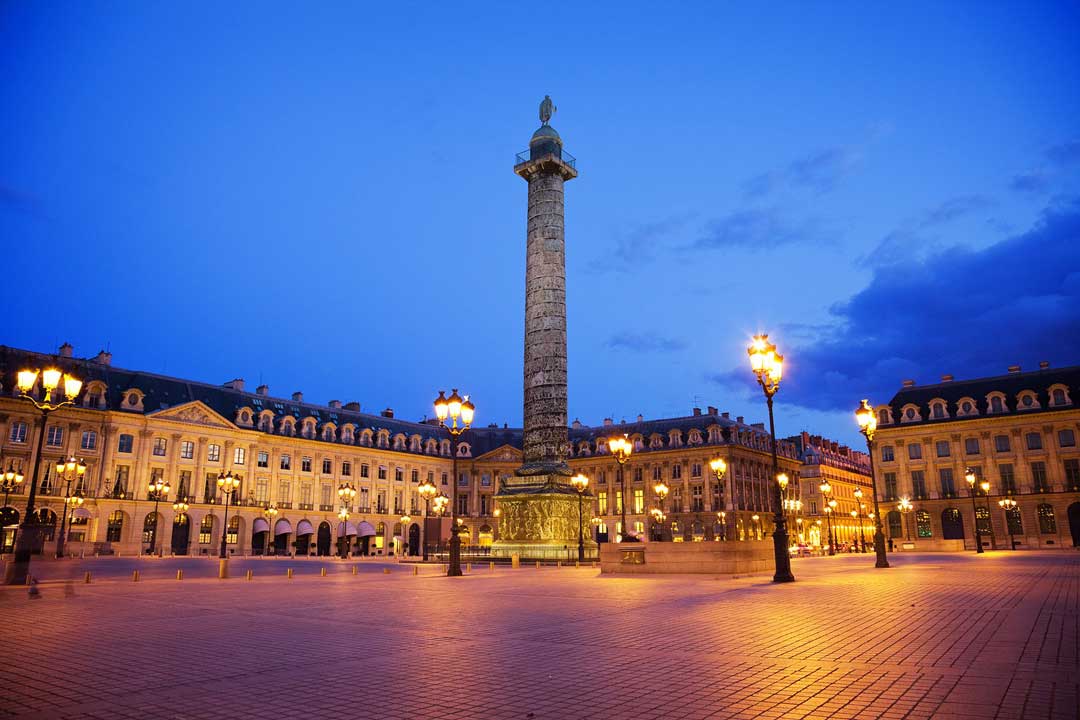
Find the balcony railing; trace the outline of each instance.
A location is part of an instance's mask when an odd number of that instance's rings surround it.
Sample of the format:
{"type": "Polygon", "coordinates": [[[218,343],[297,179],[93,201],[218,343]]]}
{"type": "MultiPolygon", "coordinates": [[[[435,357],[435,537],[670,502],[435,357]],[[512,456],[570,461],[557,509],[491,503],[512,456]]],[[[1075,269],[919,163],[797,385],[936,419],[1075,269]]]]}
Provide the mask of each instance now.
{"type": "MultiPolygon", "coordinates": [[[[539,154],[539,158],[549,154],[553,154],[559,157],[568,166],[576,170],[576,158],[566,151],[562,150],[558,153],[550,153],[544,152],[539,154]]],[[[531,150],[526,150],[515,154],[515,166],[531,161],[533,159],[531,150]]]]}

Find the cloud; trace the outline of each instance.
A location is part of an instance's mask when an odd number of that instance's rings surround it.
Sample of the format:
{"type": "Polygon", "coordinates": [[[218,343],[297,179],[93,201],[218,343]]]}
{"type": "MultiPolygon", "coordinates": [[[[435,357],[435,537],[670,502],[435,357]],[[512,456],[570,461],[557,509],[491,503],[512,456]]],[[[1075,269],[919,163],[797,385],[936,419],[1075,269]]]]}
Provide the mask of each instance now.
{"type": "Polygon", "coordinates": [[[920,228],[925,229],[931,227],[948,223],[967,215],[996,206],[996,202],[988,196],[977,194],[959,196],[949,199],[927,212],[920,223],[920,228]]]}
{"type": "MultiPolygon", "coordinates": [[[[1075,363],[1080,356],[1080,199],[1047,208],[1036,225],[1028,231],[979,250],[952,246],[921,260],[911,260],[876,270],[868,287],[829,310],[835,322],[834,331],[792,347],[786,354],[790,363],[780,400],[816,410],[851,410],[862,396],[881,403],[890,399],[905,377],[933,383],[942,372],[962,378],[1001,374],[1007,365],[1018,363],[1032,365],[1041,360],[1075,363]]],[[[725,386],[750,384],[743,369],[710,377],[725,386]]]]}
{"type": "Polygon", "coordinates": [[[676,352],[684,349],[688,346],[684,341],[660,336],[655,333],[636,334],[623,332],[612,336],[607,341],[606,345],[610,348],[644,353],[651,352],[676,352]]]}
{"type": "Polygon", "coordinates": [[[638,225],[629,231],[618,236],[610,253],[590,261],[589,271],[598,273],[615,271],[627,272],[642,264],[652,262],[657,257],[657,249],[667,247],[671,236],[685,225],[689,216],[673,216],[657,221],[638,225]]]}
{"type": "Polygon", "coordinates": [[[857,166],[859,158],[855,151],[842,147],[832,147],[823,149],[791,162],[783,168],[763,173],[752,177],[743,184],[743,192],[750,198],[762,198],[786,186],[795,189],[809,190],[818,194],[822,194],[830,191],[857,166]]]}
{"type": "MultiPolygon", "coordinates": [[[[953,197],[926,211],[919,217],[910,219],[884,236],[872,250],[856,259],[856,266],[867,268],[881,268],[926,257],[942,250],[945,246],[945,240],[928,232],[967,216],[996,207],[997,203],[993,198],[980,194],[967,194],[953,197]]],[[[992,219],[987,219],[990,225],[1000,232],[1000,226],[992,219]]]]}
{"type": "Polygon", "coordinates": [[[771,249],[783,245],[796,244],[817,239],[817,222],[807,221],[797,224],[789,223],[776,207],[770,208],[749,208],[737,210],[707,223],[703,233],[690,247],[697,249],[745,248],[763,250],[771,249]]]}
{"type": "Polygon", "coordinates": [[[1009,184],[1010,189],[1020,193],[1035,194],[1045,193],[1049,188],[1049,181],[1045,173],[1038,171],[1031,171],[1018,174],[1013,177],[1009,184]]]}
{"type": "Polygon", "coordinates": [[[1080,140],[1074,140],[1052,146],[1046,150],[1046,156],[1050,161],[1059,166],[1066,167],[1080,162],[1080,140]]]}

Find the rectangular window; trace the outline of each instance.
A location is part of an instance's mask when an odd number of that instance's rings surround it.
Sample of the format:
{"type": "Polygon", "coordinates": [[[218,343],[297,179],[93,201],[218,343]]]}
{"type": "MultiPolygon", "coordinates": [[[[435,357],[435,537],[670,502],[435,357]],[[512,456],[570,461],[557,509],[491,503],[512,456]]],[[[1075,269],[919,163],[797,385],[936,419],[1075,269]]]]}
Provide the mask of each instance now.
{"type": "Polygon", "coordinates": [[[615,494],[615,513],[618,514],[622,513],[623,504],[622,491],[618,490],[615,494]]]}
{"type": "Polygon", "coordinates": [[[328,509],[332,506],[332,487],[326,484],[322,484],[320,492],[320,503],[323,508],[328,509]]]}
{"type": "Polygon", "coordinates": [[[1076,444],[1075,434],[1073,430],[1069,429],[1065,429],[1058,432],[1058,439],[1059,447],[1065,448],[1066,447],[1074,447],[1076,444]]]}
{"type": "Polygon", "coordinates": [[[96,448],[97,432],[88,430],[82,433],[81,446],[81,450],[93,450],[96,448]]]}
{"type": "Polygon", "coordinates": [[[343,461],[341,465],[341,475],[347,477],[351,476],[351,462],[347,461],[343,461]]]}
{"type": "Polygon", "coordinates": [[[238,447],[234,449],[234,456],[233,461],[235,465],[244,465],[246,460],[246,449],[242,447],[238,447]]]}
{"type": "MultiPolygon", "coordinates": [[[[700,478],[702,474],[702,465],[698,463],[694,463],[691,467],[691,477],[696,478],[700,478]]],[[[640,480],[639,476],[634,479],[640,480]]]]}
{"type": "Polygon", "coordinates": [[[911,471],[911,476],[913,491],[914,499],[926,499],[928,496],[925,481],[924,470],[911,471]]]}
{"type": "Polygon", "coordinates": [[[1033,482],[1033,492],[1040,493],[1051,492],[1047,480],[1046,467],[1044,462],[1034,462],[1030,464],[1033,482]]]}
{"type": "MultiPolygon", "coordinates": [[[[468,502],[469,499],[467,495],[459,495],[457,499],[458,499],[458,515],[463,516],[468,516],[469,513],[468,502]]],[[[400,511],[395,510],[395,514],[400,511]]]]}
{"type": "Polygon", "coordinates": [[[1064,468],[1067,491],[1073,491],[1080,490],[1080,460],[1076,459],[1069,459],[1064,461],[1064,468]]]}
{"type": "Polygon", "coordinates": [[[309,482],[305,482],[300,484],[300,503],[305,506],[311,506],[313,499],[313,493],[312,484],[309,482]]]}
{"type": "Polygon", "coordinates": [[[661,466],[657,465],[653,467],[653,480],[658,480],[662,479],[662,471],[661,466]]]}
{"type": "Polygon", "coordinates": [[[167,440],[164,438],[154,438],[152,449],[152,455],[162,457],[166,456],[167,450],[167,440]]]}
{"type": "Polygon", "coordinates": [[[262,468],[269,468],[269,456],[268,452],[264,451],[259,451],[257,455],[257,467],[262,468]]]}
{"type": "Polygon", "coordinates": [[[368,512],[369,508],[369,488],[359,488],[359,510],[362,512],[368,512]]]}
{"type": "Polygon", "coordinates": [[[121,434],[118,438],[117,452],[122,453],[132,453],[133,449],[133,436],[129,434],[121,434]]]}
{"type": "Polygon", "coordinates": [[[186,499],[189,495],[191,486],[191,471],[185,470],[179,472],[179,478],[177,492],[177,496],[178,500],[186,499]]]}
{"type": "Polygon", "coordinates": [[[978,438],[965,438],[965,455],[980,455],[980,444],[978,438]]]}
{"type": "Polygon", "coordinates": [[[608,495],[606,491],[601,491],[597,493],[598,511],[598,515],[605,515],[608,511],[608,495]]]}
{"type": "Polygon", "coordinates": [[[199,531],[199,538],[198,540],[200,544],[209,544],[211,541],[213,522],[213,517],[208,515],[201,521],[199,531]]]}
{"type": "Polygon", "coordinates": [[[410,479],[411,483],[418,484],[419,482],[419,470],[412,470],[411,472],[410,479]]]}
{"type": "Polygon", "coordinates": [[[696,485],[691,488],[691,511],[696,512],[704,512],[703,493],[703,486],[699,485],[696,485]]]}
{"type": "Polygon", "coordinates": [[[460,472],[458,483],[459,487],[468,486],[469,482],[469,476],[467,472],[460,472]]]}
{"type": "Polygon", "coordinates": [[[377,503],[376,512],[381,514],[386,512],[386,491],[384,490],[377,491],[376,500],[377,503]]]}
{"type": "Polygon", "coordinates": [[[46,445],[52,447],[58,447],[62,445],[64,433],[63,428],[58,426],[50,426],[47,431],[46,445]]]}
{"type": "Polygon", "coordinates": [[[208,462],[220,462],[220,446],[216,444],[209,444],[208,447],[208,453],[207,458],[208,462]]]}
{"type": "Polygon", "coordinates": [[[123,498],[127,496],[128,483],[130,468],[126,465],[118,465],[116,469],[116,473],[114,486],[112,494],[114,498],[123,498]]]}
{"type": "Polygon", "coordinates": [[[644,512],[644,491],[641,489],[635,489],[633,492],[633,513],[640,513],[644,512]]]}
{"type": "Polygon", "coordinates": [[[1008,435],[997,435],[994,439],[996,452],[1001,453],[1006,453],[1011,451],[1010,439],[1008,435]]]}
{"type": "Polygon", "coordinates": [[[951,453],[949,440],[936,441],[936,456],[940,458],[945,457],[949,457],[951,453]]]}
{"type": "Polygon", "coordinates": [[[886,472],[884,475],[884,493],[886,501],[898,500],[897,483],[896,473],[890,472],[886,472]]]}
{"type": "Polygon", "coordinates": [[[332,466],[333,464],[331,459],[325,458],[322,461],[322,474],[329,475],[333,474],[332,466]]]}
{"type": "Polygon", "coordinates": [[[384,466],[379,466],[377,473],[377,479],[382,480],[387,480],[387,468],[384,466]]]}
{"type": "Polygon", "coordinates": [[[672,467],[672,479],[681,479],[681,464],[676,463],[672,467]]]}
{"type": "Polygon", "coordinates": [[[881,457],[882,461],[886,462],[890,462],[894,461],[894,449],[892,445],[887,445],[881,447],[881,457]]]}
{"type": "Polygon", "coordinates": [[[1026,437],[1026,445],[1028,450],[1039,450],[1043,449],[1042,441],[1042,437],[1040,433],[1035,432],[1033,433],[1028,433],[1026,437]]]}
{"type": "Polygon", "coordinates": [[[403,471],[401,468],[397,467],[395,470],[394,478],[395,476],[395,482],[404,482],[404,476],[403,471]]]}
{"type": "Polygon", "coordinates": [[[264,477],[259,477],[256,482],[256,501],[261,504],[267,503],[269,499],[269,483],[268,479],[264,477]]]}
{"type": "Polygon", "coordinates": [[[998,466],[1002,493],[1007,494],[1015,494],[1017,491],[1014,470],[1012,464],[1002,464],[998,466]]]}
{"type": "Polygon", "coordinates": [[[280,503],[291,503],[291,486],[289,480],[279,480],[279,494],[278,498],[280,503]]]}
{"type": "Polygon", "coordinates": [[[448,484],[448,473],[444,472],[441,475],[441,483],[444,487],[448,484]]]}
{"type": "Polygon", "coordinates": [[[194,455],[194,442],[190,441],[182,441],[181,444],[180,455],[181,459],[193,459],[194,455]]]}
{"type": "Polygon", "coordinates": [[[312,471],[312,457],[303,456],[301,459],[301,472],[308,473],[312,471]]]}
{"type": "Polygon", "coordinates": [[[363,462],[360,467],[360,478],[369,478],[370,474],[369,465],[363,462]]]}
{"type": "Polygon", "coordinates": [[[280,455],[280,464],[279,466],[281,470],[291,470],[291,456],[287,454],[280,455]]]}
{"type": "Polygon", "coordinates": [[[918,460],[922,459],[922,446],[920,442],[914,442],[907,445],[908,451],[909,459],[914,460],[918,460]]]}
{"type": "Polygon", "coordinates": [[[943,468],[939,472],[941,491],[942,497],[955,497],[956,493],[952,469],[948,468],[943,468]]]}
{"type": "Polygon", "coordinates": [[[11,425],[10,440],[13,443],[25,443],[27,435],[28,427],[27,423],[23,422],[16,422],[11,425]]]}
{"type": "Polygon", "coordinates": [[[481,486],[491,486],[491,474],[486,472],[481,474],[481,486]]]}

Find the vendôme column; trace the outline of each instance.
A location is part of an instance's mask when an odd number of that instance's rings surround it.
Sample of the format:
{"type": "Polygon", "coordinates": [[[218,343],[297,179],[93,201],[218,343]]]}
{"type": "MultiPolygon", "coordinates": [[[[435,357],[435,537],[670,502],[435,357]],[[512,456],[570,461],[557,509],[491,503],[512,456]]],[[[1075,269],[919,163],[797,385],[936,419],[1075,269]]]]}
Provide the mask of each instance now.
{"type": "MultiPolygon", "coordinates": [[[[532,135],[528,151],[519,154],[513,171],[528,182],[524,372],[524,412],[523,463],[514,477],[504,481],[496,496],[500,511],[499,536],[493,551],[500,557],[518,553],[524,558],[568,559],[576,553],[579,523],[577,494],[568,481],[571,475],[566,456],[568,443],[564,193],[564,183],[578,176],[574,158],[564,151],[561,137],[549,123],[555,108],[549,96],[540,103],[541,127],[532,135]]],[[[596,546],[591,540],[587,545],[588,554],[594,554],[596,546]]]]}

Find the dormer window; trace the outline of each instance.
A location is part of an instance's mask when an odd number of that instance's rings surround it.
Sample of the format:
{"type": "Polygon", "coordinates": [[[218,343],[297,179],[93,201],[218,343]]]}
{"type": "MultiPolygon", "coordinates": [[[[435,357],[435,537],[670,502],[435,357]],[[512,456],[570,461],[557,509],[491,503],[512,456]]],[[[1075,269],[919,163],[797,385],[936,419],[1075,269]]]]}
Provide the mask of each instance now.
{"type": "Polygon", "coordinates": [[[944,402],[935,402],[931,404],[931,415],[932,419],[945,419],[947,416],[944,402]]]}
{"type": "Polygon", "coordinates": [[[1038,409],[1040,406],[1037,397],[1033,391],[1024,391],[1018,395],[1018,407],[1022,410],[1029,410],[1038,409]]]}
{"type": "Polygon", "coordinates": [[[688,444],[693,445],[698,445],[702,443],[702,437],[700,431],[696,429],[692,429],[689,433],[688,444]]]}
{"type": "Polygon", "coordinates": [[[468,443],[462,442],[458,444],[458,457],[471,457],[471,449],[468,443]]]}
{"type": "Polygon", "coordinates": [[[994,395],[989,398],[989,403],[990,413],[995,414],[1000,414],[1005,412],[1004,401],[1002,395],[994,395]]]}
{"type": "Polygon", "coordinates": [[[958,404],[958,416],[966,416],[977,415],[978,412],[974,402],[971,398],[962,398],[958,404]]]}
{"type": "Polygon", "coordinates": [[[890,422],[889,411],[883,408],[879,411],[878,416],[878,420],[879,424],[887,424],[890,422]]]}
{"type": "Polygon", "coordinates": [[[1070,405],[1071,403],[1067,388],[1060,386],[1050,388],[1050,405],[1057,407],[1070,405]]]}
{"type": "Polygon", "coordinates": [[[916,405],[906,405],[902,411],[902,422],[906,423],[911,422],[916,422],[921,420],[921,415],[916,405]]]}
{"type": "Polygon", "coordinates": [[[393,449],[398,450],[404,450],[406,441],[405,436],[401,434],[394,435],[393,445],[393,449]]]}

